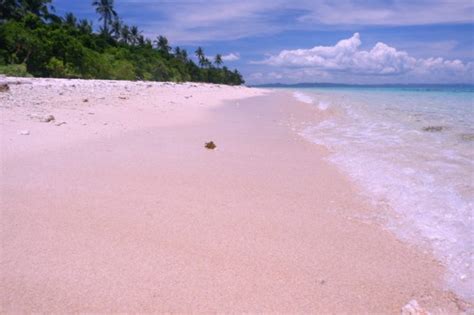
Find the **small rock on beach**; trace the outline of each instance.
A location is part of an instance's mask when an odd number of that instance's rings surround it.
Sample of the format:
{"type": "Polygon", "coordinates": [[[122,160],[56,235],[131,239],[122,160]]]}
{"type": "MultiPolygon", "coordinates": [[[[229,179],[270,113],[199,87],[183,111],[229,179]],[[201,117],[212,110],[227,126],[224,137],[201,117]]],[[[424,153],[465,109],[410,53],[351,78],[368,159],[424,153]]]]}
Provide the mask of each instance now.
{"type": "Polygon", "coordinates": [[[41,117],[40,120],[42,122],[48,123],[55,120],[55,117],[52,115],[46,115],[48,116],[41,117]]]}
{"type": "Polygon", "coordinates": [[[8,84],[4,83],[3,83],[1,84],[0,85],[0,92],[8,92],[10,89],[8,84]]]}

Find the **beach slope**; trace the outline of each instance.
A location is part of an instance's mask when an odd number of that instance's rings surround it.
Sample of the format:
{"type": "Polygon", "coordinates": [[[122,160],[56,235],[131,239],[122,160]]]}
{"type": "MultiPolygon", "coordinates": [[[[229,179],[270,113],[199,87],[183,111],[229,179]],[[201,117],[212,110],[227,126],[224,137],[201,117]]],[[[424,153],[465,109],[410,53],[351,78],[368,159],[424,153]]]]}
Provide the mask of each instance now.
{"type": "Polygon", "coordinates": [[[429,254],[404,244],[379,226],[357,218],[374,210],[359,195],[357,189],[336,168],[325,161],[326,149],[308,142],[297,135],[298,129],[323,117],[318,109],[297,101],[288,93],[219,85],[5,78],[10,90],[1,93],[1,179],[0,183],[1,235],[1,265],[0,300],[2,313],[49,312],[244,312],[397,313],[412,299],[431,312],[457,313],[464,307],[453,294],[442,290],[443,267],[429,254]],[[211,140],[218,146],[212,151],[203,146],[211,140]]]}

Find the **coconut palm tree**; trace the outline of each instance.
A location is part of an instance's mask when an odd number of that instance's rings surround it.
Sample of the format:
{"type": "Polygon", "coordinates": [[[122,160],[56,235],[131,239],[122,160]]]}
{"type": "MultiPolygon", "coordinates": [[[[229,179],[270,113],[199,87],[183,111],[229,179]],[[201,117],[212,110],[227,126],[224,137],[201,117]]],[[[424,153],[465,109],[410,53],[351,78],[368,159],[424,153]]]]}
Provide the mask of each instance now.
{"type": "Polygon", "coordinates": [[[187,60],[187,51],[184,49],[180,49],[182,48],[178,47],[179,46],[175,47],[174,52],[175,58],[183,62],[186,62],[187,60]]]}
{"type": "Polygon", "coordinates": [[[204,58],[203,62],[203,66],[207,68],[211,68],[212,64],[212,63],[208,58],[204,58]]]}
{"type": "Polygon", "coordinates": [[[41,17],[49,18],[50,14],[49,9],[55,10],[49,4],[53,1],[51,0],[21,0],[20,3],[21,8],[24,12],[24,15],[26,12],[30,12],[41,17]]]}
{"type": "Polygon", "coordinates": [[[122,21],[118,19],[115,19],[112,24],[111,27],[111,32],[113,35],[114,39],[118,41],[120,39],[122,30],[122,21]]]}
{"type": "Polygon", "coordinates": [[[140,32],[137,26],[132,26],[130,30],[131,41],[133,46],[137,45],[139,43],[139,39],[141,35],[141,30],[140,32]]]}
{"type": "Polygon", "coordinates": [[[99,21],[103,21],[103,25],[102,29],[103,33],[108,35],[109,33],[108,28],[112,23],[113,19],[117,18],[118,15],[114,9],[114,0],[94,0],[92,5],[96,7],[96,11],[100,16],[99,21]]]}
{"type": "Polygon", "coordinates": [[[222,54],[221,56],[221,54],[217,54],[215,57],[214,62],[217,67],[218,67],[223,64],[222,54]]]}
{"type": "Polygon", "coordinates": [[[89,21],[85,19],[81,19],[78,24],[77,26],[81,33],[86,34],[91,34],[93,30],[92,26],[92,22],[89,22],[89,21]]]}
{"type": "Polygon", "coordinates": [[[128,25],[123,25],[121,31],[121,41],[124,43],[129,43],[130,41],[130,29],[128,25]]]}
{"type": "Polygon", "coordinates": [[[144,38],[144,43],[143,47],[144,46],[151,49],[152,47],[153,49],[153,42],[152,40],[148,38],[144,38]]]}
{"type": "Polygon", "coordinates": [[[18,4],[16,0],[4,0],[1,2],[2,8],[1,6],[1,11],[0,22],[10,18],[17,18],[19,13],[18,10],[19,12],[18,4]]]}
{"type": "Polygon", "coordinates": [[[164,36],[162,36],[160,35],[155,42],[159,51],[161,51],[166,54],[169,54],[170,50],[171,52],[171,48],[169,45],[168,39],[164,36]]]}
{"type": "Polygon", "coordinates": [[[73,13],[69,12],[65,14],[64,20],[65,24],[66,24],[72,27],[75,27],[77,23],[77,18],[75,17],[73,13]]]}
{"type": "Polygon", "coordinates": [[[203,47],[198,47],[195,52],[196,55],[198,59],[200,66],[202,67],[206,64],[205,60],[206,62],[205,54],[202,48],[203,47]]]}
{"type": "Polygon", "coordinates": [[[188,57],[188,53],[186,49],[182,49],[181,51],[181,55],[184,61],[186,61],[188,57]]]}
{"type": "Polygon", "coordinates": [[[140,34],[138,37],[138,44],[140,47],[144,47],[146,44],[146,40],[144,36],[140,34]]]}

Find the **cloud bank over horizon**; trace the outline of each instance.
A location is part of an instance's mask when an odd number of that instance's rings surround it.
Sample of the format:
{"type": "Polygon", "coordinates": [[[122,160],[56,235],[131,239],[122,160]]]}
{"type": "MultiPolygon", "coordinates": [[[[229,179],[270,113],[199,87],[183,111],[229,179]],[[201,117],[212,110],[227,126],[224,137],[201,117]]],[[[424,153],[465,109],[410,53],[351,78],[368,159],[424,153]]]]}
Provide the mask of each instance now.
{"type": "Polygon", "coordinates": [[[334,46],[318,46],[308,49],[283,50],[276,55],[272,55],[261,61],[251,62],[255,64],[267,65],[280,68],[280,72],[254,73],[251,78],[257,81],[272,80],[280,80],[284,78],[300,80],[310,80],[314,77],[323,78],[329,80],[343,77],[370,76],[377,79],[384,77],[381,81],[389,81],[395,77],[405,77],[409,75],[413,80],[430,82],[449,79],[450,82],[473,82],[474,62],[465,63],[459,59],[449,60],[440,57],[418,58],[411,56],[406,51],[401,51],[382,42],[378,42],[369,50],[361,49],[362,41],[359,33],[354,33],[352,37],[338,41],[334,46]],[[288,74],[293,71],[293,75],[288,74]]]}

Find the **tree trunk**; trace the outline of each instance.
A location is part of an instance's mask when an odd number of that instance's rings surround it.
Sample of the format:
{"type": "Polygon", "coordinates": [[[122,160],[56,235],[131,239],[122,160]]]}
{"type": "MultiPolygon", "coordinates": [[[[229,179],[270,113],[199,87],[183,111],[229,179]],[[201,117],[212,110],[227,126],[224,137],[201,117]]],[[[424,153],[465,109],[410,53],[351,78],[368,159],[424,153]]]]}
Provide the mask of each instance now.
{"type": "Polygon", "coordinates": [[[103,26],[104,34],[107,35],[108,35],[107,25],[108,25],[107,21],[107,17],[105,15],[104,18],[104,28],[103,26]]]}

